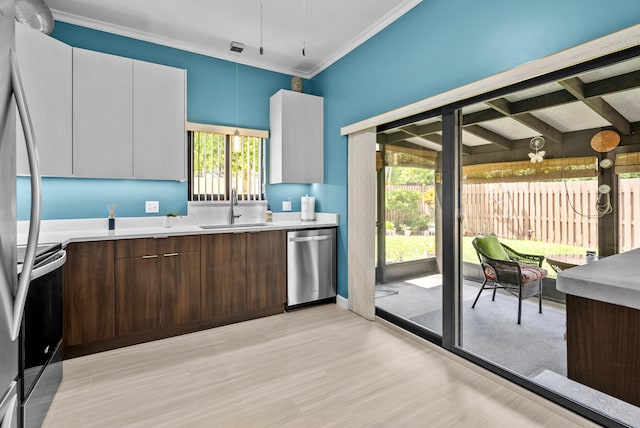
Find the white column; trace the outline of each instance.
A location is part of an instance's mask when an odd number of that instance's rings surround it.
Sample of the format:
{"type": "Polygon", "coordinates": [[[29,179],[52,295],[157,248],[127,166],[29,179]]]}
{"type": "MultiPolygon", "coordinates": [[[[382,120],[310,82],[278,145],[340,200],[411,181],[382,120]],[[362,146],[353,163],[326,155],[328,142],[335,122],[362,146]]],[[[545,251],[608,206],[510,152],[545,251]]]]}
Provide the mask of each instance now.
{"type": "Polygon", "coordinates": [[[350,310],[369,320],[375,320],[375,225],[376,205],[376,169],[375,165],[376,137],[375,127],[348,135],[348,301],[350,310]]]}

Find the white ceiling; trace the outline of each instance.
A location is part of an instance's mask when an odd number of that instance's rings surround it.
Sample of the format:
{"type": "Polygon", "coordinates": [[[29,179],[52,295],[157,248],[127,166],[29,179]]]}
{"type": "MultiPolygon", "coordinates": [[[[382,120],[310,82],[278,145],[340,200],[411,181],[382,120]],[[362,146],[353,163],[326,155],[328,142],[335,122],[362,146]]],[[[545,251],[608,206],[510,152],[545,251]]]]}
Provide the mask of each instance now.
{"type": "Polygon", "coordinates": [[[274,71],[306,78],[312,77],[345,55],[421,2],[417,0],[262,0],[263,8],[262,45],[265,53],[260,56],[260,0],[156,0],[152,1],[134,0],[45,0],[57,20],[139,39],[274,71]],[[244,52],[237,54],[229,51],[232,40],[245,44],[244,52]],[[302,55],[303,42],[306,46],[306,56],[302,55]],[[303,5],[306,17],[303,25],[303,5]]]}

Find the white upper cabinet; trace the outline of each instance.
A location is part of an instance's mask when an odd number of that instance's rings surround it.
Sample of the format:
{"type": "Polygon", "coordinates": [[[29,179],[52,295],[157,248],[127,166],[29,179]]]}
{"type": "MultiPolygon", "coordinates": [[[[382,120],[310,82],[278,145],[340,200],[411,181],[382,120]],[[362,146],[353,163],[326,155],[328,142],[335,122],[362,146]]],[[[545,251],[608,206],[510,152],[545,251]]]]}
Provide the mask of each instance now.
{"type": "MultiPolygon", "coordinates": [[[[19,23],[16,23],[16,54],[27,101],[34,129],[34,138],[38,149],[41,174],[47,176],[70,176],[72,172],[72,47],[19,23]]],[[[17,174],[29,174],[24,137],[18,118],[17,133],[17,174]]]]}
{"type": "Polygon", "coordinates": [[[136,178],[182,180],[186,178],[186,136],[185,125],[186,119],[185,92],[186,70],[140,61],[133,61],[133,72],[134,133],[133,142],[133,173],[136,178]]]}
{"type": "Polygon", "coordinates": [[[185,96],[186,70],[80,49],[73,48],[73,175],[79,177],[110,178],[131,178],[173,180],[182,180],[186,178],[186,140],[185,121],[186,111],[185,96]]]}
{"type": "Polygon", "coordinates": [[[133,60],[82,49],[73,48],[73,175],[77,177],[112,178],[133,178],[133,87],[133,60]]]}
{"type": "Polygon", "coordinates": [[[311,95],[282,89],[275,94],[270,99],[270,183],[324,183],[324,174],[323,98],[311,95]]]}

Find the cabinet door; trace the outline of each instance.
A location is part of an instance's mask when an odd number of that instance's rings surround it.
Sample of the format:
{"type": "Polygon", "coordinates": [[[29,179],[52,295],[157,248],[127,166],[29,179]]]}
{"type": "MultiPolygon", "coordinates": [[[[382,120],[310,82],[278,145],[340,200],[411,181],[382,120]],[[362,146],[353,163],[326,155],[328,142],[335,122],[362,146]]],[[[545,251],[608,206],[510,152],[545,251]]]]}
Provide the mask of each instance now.
{"type": "Polygon", "coordinates": [[[209,319],[237,314],[245,311],[246,289],[246,256],[247,252],[246,239],[246,234],[223,234],[201,235],[201,303],[201,314],[203,319],[209,319]]]}
{"type": "Polygon", "coordinates": [[[150,330],[159,327],[160,282],[159,271],[159,258],[157,254],[138,257],[116,259],[116,335],[123,335],[150,330]]]}
{"type": "Polygon", "coordinates": [[[270,183],[324,183],[324,139],[323,98],[307,94],[285,90],[280,90],[270,98],[270,183]]]}
{"type": "Polygon", "coordinates": [[[200,252],[191,253],[167,253],[161,254],[160,268],[161,286],[161,325],[165,327],[187,322],[200,320],[200,252]]]}
{"type": "Polygon", "coordinates": [[[133,60],[77,48],[73,48],[73,175],[79,177],[114,178],[131,178],[133,173],[132,161],[133,117],[132,87],[133,83],[133,60]]]}
{"type": "Polygon", "coordinates": [[[200,320],[200,277],[201,273],[200,252],[200,246],[201,240],[200,236],[183,236],[181,237],[170,237],[157,240],[158,253],[160,257],[161,296],[161,324],[163,327],[200,320]]]}
{"type": "MultiPolygon", "coordinates": [[[[17,22],[16,24],[16,54],[34,129],[34,137],[38,150],[41,174],[47,176],[71,176],[72,172],[72,50],[70,46],[17,22]]],[[[29,174],[24,135],[18,117],[17,136],[17,174],[29,174]]]]}
{"type": "Polygon", "coordinates": [[[133,93],[134,111],[133,172],[135,178],[154,179],[183,180],[186,176],[185,85],[185,70],[134,60],[134,75],[133,93]]]}
{"type": "Polygon", "coordinates": [[[112,338],[115,334],[114,321],[115,310],[114,299],[114,243],[110,241],[73,243],[67,246],[67,261],[63,268],[63,336],[65,345],[69,346],[88,343],[112,338]]]}
{"type": "Polygon", "coordinates": [[[286,300],[286,231],[269,231],[267,232],[249,233],[247,239],[247,310],[252,310],[282,305],[283,311],[286,300]]]}

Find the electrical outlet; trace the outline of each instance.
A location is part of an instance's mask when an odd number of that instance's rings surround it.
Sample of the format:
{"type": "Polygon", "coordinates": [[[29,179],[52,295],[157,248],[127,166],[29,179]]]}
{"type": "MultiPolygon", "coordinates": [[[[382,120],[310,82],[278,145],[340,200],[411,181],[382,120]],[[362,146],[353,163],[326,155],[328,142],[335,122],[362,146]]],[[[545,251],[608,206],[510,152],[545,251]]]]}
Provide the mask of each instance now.
{"type": "Polygon", "coordinates": [[[159,213],[159,201],[146,201],[145,206],[145,213],[159,213]]]}
{"type": "Polygon", "coordinates": [[[287,201],[282,201],[282,211],[291,211],[292,209],[292,207],[291,200],[285,200],[287,201]]]}

